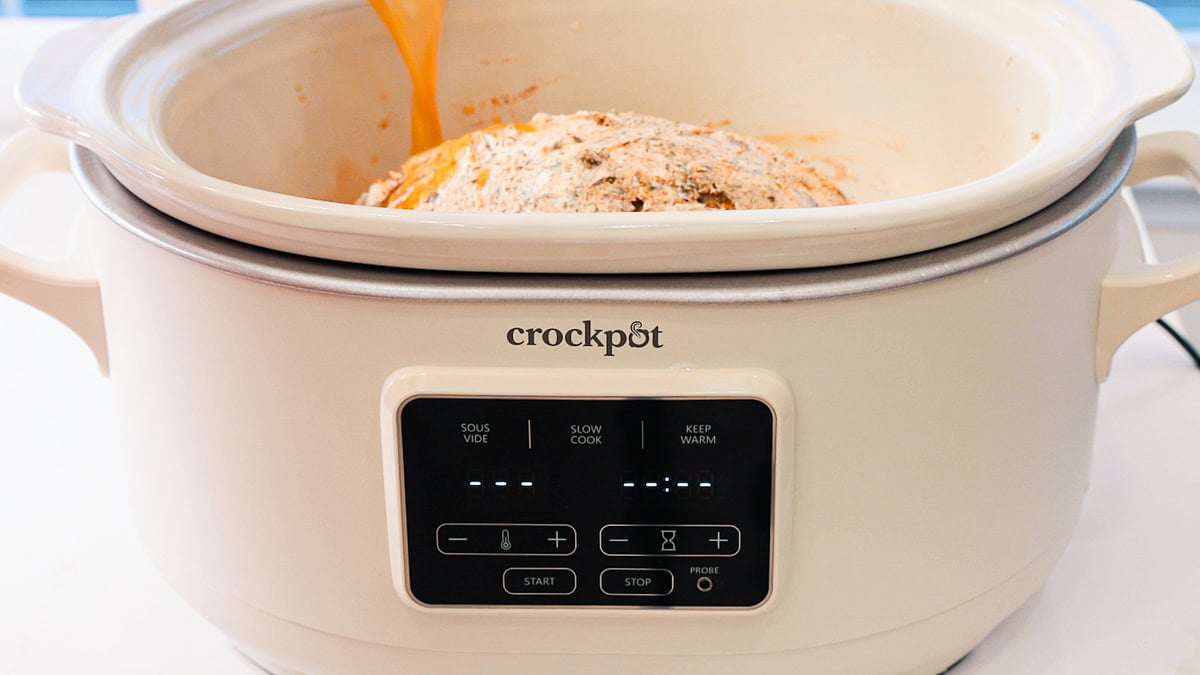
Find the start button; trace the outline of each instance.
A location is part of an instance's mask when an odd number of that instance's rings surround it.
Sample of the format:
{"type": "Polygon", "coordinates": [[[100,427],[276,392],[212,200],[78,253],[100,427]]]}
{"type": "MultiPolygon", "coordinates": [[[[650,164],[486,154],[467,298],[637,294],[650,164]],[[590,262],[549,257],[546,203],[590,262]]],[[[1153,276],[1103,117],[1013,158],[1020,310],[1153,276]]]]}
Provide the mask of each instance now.
{"type": "Polygon", "coordinates": [[[577,584],[575,572],[568,568],[508,568],[503,575],[503,587],[505,592],[511,595],[570,595],[575,592],[577,584]]]}

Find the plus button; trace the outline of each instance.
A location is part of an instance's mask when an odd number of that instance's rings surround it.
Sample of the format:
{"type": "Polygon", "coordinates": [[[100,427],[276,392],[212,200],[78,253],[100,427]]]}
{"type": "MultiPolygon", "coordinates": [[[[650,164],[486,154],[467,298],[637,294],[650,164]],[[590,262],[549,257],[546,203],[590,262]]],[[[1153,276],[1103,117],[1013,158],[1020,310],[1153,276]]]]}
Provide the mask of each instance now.
{"type": "Polygon", "coordinates": [[[561,536],[558,530],[555,530],[554,535],[546,540],[555,543],[555,549],[558,550],[561,543],[566,541],[567,539],[561,536]]]}
{"type": "Polygon", "coordinates": [[[729,540],[723,537],[720,530],[718,530],[715,537],[707,540],[716,544],[716,548],[719,552],[723,543],[727,543],[729,540]]]}

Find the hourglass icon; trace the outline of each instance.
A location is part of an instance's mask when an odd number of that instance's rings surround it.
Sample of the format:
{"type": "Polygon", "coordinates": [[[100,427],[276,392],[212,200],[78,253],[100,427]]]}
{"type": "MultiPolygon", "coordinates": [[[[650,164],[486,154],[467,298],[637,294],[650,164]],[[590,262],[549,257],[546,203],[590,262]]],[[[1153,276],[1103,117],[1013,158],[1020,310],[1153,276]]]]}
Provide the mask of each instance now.
{"type": "Polygon", "coordinates": [[[509,530],[504,528],[501,533],[501,537],[500,548],[504,551],[509,551],[512,547],[509,530]]]}
{"type": "Polygon", "coordinates": [[[661,552],[670,552],[672,553],[677,551],[676,540],[675,542],[677,531],[675,530],[664,529],[660,531],[662,537],[661,552]]]}

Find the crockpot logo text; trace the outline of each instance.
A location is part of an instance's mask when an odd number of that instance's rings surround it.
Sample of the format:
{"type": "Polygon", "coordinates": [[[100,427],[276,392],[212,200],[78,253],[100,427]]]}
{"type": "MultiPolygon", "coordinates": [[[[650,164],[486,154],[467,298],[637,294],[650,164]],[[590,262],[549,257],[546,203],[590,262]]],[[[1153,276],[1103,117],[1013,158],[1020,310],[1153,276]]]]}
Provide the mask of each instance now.
{"type": "Polygon", "coordinates": [[[507,341],[512,346],[534,346],[588,348],[603,348],[605,357],[613,357],[617,349],[641,349],[649,347],[660,350],[663,346],[660,326],[646,329],[640,321],[633,321],[628,328],[610,329],[594,327],[591,320],[584,320],[580,326],[567,328],[511,327],[507,333],[507,341]]]}

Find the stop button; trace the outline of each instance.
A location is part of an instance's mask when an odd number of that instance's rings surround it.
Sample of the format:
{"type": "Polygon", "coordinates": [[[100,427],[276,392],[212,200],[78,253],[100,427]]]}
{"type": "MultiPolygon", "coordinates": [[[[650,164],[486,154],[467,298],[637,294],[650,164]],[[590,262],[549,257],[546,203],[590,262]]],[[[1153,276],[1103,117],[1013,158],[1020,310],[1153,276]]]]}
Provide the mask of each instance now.
{"type": "Polygon", "coordinates": [[[602,592],[611,596],[667,596],[673,591],[674,584],[672,572],[666,569],[618,568],[604,569],[601,574],[600,583],[602,592]]]}

